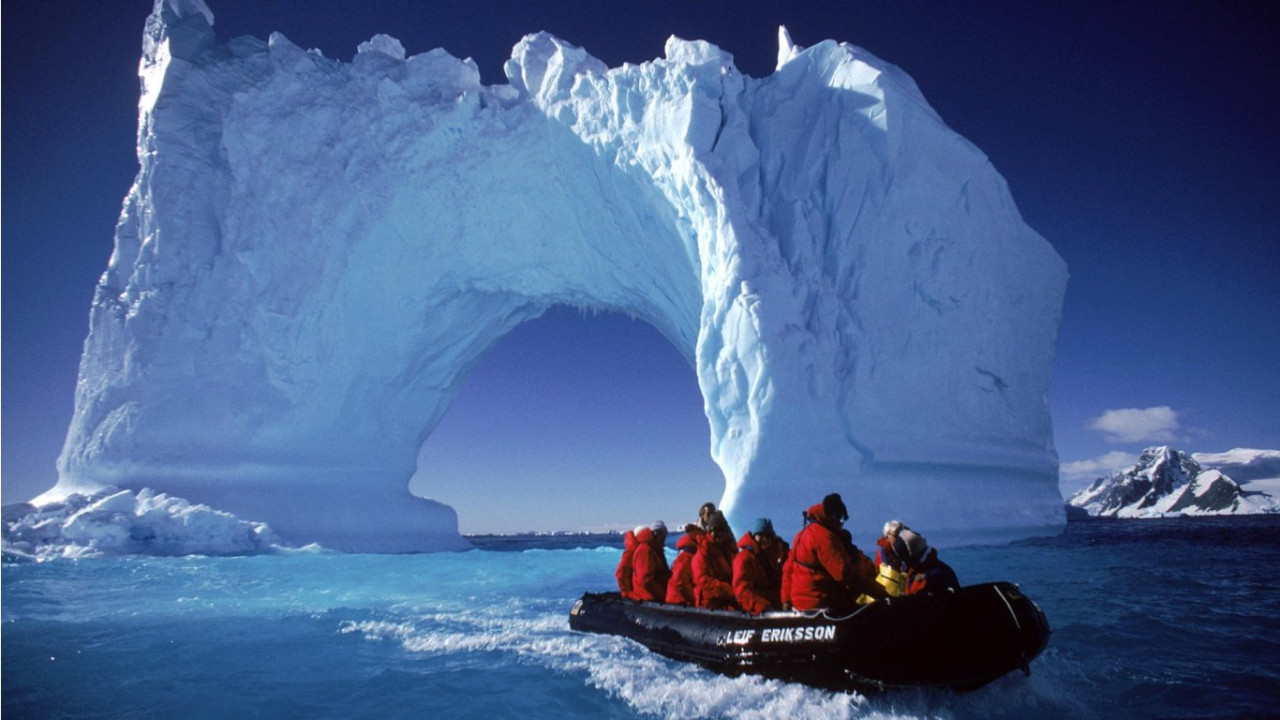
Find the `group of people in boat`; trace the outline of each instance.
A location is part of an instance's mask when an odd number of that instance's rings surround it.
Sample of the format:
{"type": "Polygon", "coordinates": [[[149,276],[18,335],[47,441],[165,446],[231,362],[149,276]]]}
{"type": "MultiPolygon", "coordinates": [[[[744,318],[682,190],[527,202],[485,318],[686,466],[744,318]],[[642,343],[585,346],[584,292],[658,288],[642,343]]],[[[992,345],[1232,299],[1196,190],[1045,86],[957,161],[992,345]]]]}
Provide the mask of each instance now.
{"type": "Polygon", "coordinates": [[[676,544],[677,555],[669,567],[664,550],[668,532],[662,520],[624,533],[624,551],[615,574],[621,594],[630,599],[712,609],[734,609],[756,614],[771,610],[826,610],[842,614],[875,600],[960,587],[954,571],[939,559],[936,549],[929,547],[923,536],[894,519],[886,523],[873,560],[860,551],[843,525],[849,516],[840,494],[830,494],[804,512],[804,526],[790,545],[776,534],[769,518],[758,518],[736,542],[724,514],[708,501],[699,510],[699,522],[686,525],[676,544]]]}

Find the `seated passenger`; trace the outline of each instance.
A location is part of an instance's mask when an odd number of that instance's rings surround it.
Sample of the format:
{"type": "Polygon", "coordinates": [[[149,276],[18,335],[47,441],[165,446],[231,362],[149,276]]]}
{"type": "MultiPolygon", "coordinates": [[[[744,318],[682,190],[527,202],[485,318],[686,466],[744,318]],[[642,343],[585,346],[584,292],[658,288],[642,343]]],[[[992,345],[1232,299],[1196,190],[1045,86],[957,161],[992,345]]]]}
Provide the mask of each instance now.
{"type": "Polygon", "coordinates": [[[898,522],[899,527],[894,544],[895,551],[906,569],[905,594],[909,596],[923,593],[958,589],[960,585],[957,576],[951,567],[939,559],[936,549],[929,547],[923,536],[898,522]]]}
{"type": "Polygon", "coordinates": [[[692,562],[696,606],[701,608],[720,609],[736,608],[732,585],[732,566],[724,551],[723,535],[727,526],[713,524],[712,530],[697,537],[698,550],[692,562]]]}
{"type": "Polygon", "coordinates": [[[790,548],[780,537],[777,542],[786,549],[780,554],[781,572],[781,581],[780,598],[782,602],[782,609],[787,610],[793,609],[791,597],[792,574],[793,563],[789,552],[790,548]]]}
{"type": "Polygon", "coordinates": [[[901,521],[893,520],[885,524],[882,536],[877,541],[878,546],[875,562],[878,572],[877,582],[884,587],[890,597],[900,597],[906,594],[905,586],[907,569],[899,555],[896,547],[897,535],[902,527],[901,521]]]}
{"type": "Polygon", "coordinates": [[[737,553],[737,545],[733,538],[734,538],[733,532],[722,511],[717,510],[713,512],[709,525],[713,530],[717,529],[721,530],[719,534],[722,549],[726,558],[731,561],[737,553]]]}
{"type": "Polygon", "coordinates": [[[627,599],[632,597],[633,558],[635,547],[635,533],[642,528],[638,527],[632,530],[628,530],[624,535],[624,549],[615,573],[620,594],[627,599]]]}
{"type": "Polygon", "coordinates": [[[667,530],[663,521],[657,521],[651,525],[637,532],[635,536],[635,547],[633,557],[632,598],[639,601],[661,602],[665,600],[666,590],[671,573],[667,565],[663,547],[667,536],[667,530]]]}
{"type": "Polygon", "coordinates": [[[771,521],[766,518],[759,518],[754,523],[751,530],[743,535],[737,545],[739,551],[733,560],[733,589],[736,600],[743,610],[752,614],[759,614],[768,610],[781,608],[781,568],[776,559],[774,546],[777,539],[771,521]]]}
{"type": "Polygon", "coordinates": [[[855,608],[859,596],[864,594],[872,598],[885,598],[888,594],[876,581],[876,566],[849,541],[840,534],[843,522],[848,518],[847,510],[839,494],[831,494],[805,512],[806,525],[795,537],[790,555],[789,599],[795,610],[826,608],[836,613],[850,612],[855,608]]]}
{"type": "Polygon", "coordinates": [[[715,514],[716,510],[715,504],[711,502],[705,502],[699,509],[699,513],[698,528],[704,532],[710,531],[712,518],[715,514]]]}
{"type": "Polygon", "coordinates": [[[703,532],[698,525],[690,524],[685,527],[685,534],[676,542],[677,556],[671,566],[671,578],[668,583],[665,599],[665,603],[692,606],[696,604],[692,567],[692,562],[697,551],[697,539],[703,532]]]}

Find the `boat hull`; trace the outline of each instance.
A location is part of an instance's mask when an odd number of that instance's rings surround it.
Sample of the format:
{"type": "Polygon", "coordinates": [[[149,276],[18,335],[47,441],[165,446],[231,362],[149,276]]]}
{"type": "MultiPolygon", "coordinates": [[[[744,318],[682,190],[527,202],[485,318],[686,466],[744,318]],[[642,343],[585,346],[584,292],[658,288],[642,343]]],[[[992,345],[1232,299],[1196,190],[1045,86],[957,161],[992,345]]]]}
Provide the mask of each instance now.
{"type": "Polygon", "coordinates": [[[877,601],[841,618],[822,612],[771,612],[756,616],[734,611],[717,611],[623,599],[618,593],[584,594],[570,612],[570,627],[577,631],[623,635],[667,657],[696,663],[725,674],[751,673],[833,689],[874,690],[913,687],[946,687],[966,691],[986,684],[1016,669],[1029,673],[1029,663],[1046,647],[1050,631],[1044,613],[1012,583],[987,583],[940,593],[877,601]]]}

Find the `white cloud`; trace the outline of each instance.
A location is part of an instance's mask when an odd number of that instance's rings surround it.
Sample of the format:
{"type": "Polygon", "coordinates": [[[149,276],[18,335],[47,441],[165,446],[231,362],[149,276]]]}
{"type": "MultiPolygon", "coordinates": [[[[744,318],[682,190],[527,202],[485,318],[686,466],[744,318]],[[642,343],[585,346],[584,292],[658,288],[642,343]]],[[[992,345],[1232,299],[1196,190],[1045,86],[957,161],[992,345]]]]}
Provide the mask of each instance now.
{"type": "Polygon", "coordinates": [[[1128,469],[1137,463],[1139,457],[1135,454],[1118,451],[1113,451],[1096,458],[1062,463],[1059,469],[1060,485],[1065,493],[1069,487],[1074,491],[1100,477],[1105,477],[1120,471],[1128,469]]]}
{"type": "Polygon", "coordinates": [[[1178,416],[1178,412],[1167,406],[1159,406],[1143,409],[1130,408],[1124,409],[1106,410],[1101,416],[1090,421],[1089,427],[1100,432],[1108,442],[1120,443],[1160,442],[1165,443],[1177,442],[1179,438],[1178,433],[1181,429],[1178,416]]]}

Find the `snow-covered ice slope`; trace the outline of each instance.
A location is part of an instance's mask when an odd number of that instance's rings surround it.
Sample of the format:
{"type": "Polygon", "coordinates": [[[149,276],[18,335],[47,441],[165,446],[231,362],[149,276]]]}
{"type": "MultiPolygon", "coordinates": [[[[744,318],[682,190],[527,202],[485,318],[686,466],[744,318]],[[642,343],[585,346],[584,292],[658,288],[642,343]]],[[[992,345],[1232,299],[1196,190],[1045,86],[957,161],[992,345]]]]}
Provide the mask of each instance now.
{"type": "Polygon", "coordinates": [[[377,35],[348,64],[302,49],[281,35],[218,44],[203,0],[157,0],[145,36],[138,143],[140,170],[119,222],[114,253],[97,291],[55,497],[108,485],[129,489],[149,487],[268,524],[284,540],[351,550],[413,550],[452,545],[457,539],[453,510],[407,494],[417,452],[478,359],[505,333],[556,304],[624,311],[651,323],[691,361],[704,395],[712,455],[726,474],[725,506],[735,524],[772,514],[783,532],[796,529],[800,510],[833,490],[845,494],[860,538],[894,516],[941,538],[952,532],[1022,534],[1052,531],[1064,521],[1046,396],[1066,273],[1064,263],[1046,241],[1024,224],[1002,178],[979,150],[947,128],[903,72],[856,47],[828,41],[803,50],[780,32],[779,69],[762,80],[741,75],[729,54],[707,43],[670,39],[662,60],[610,69],[584,51],[545,33],[525,37],[506,66],[510,85],[481,86],[475,65],[438,50],[406,58],[398,40],[377,35]]]}

